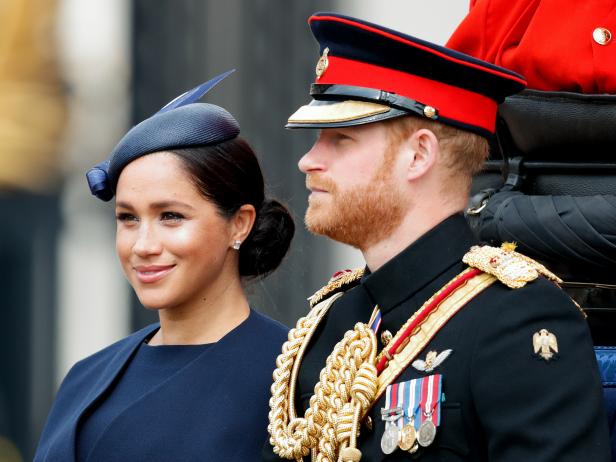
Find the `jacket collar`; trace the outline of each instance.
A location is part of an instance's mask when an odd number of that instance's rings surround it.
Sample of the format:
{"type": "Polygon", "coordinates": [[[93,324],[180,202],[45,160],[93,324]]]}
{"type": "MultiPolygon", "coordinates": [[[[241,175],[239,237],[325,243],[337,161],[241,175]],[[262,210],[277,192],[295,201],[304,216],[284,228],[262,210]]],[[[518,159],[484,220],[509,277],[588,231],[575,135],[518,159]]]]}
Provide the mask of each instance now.
{"type": "MultiPolygon", "coordinates": [[[[75,460],[76,431],[81,418],[84,414],[112,384],[138,348],[140,344],[159,328],[159,324],[153,324],[138,331],[117,344],[118,348],[116,352],[106,366],[100,372],[99,379],[91,389],[81,405],[77,409],[72,418],[68,419],[72,426],[70,433],[70,437],[63,439],[52,446],[54,454],[71,455],[66,460],[71,461],[75,460]]],[[[49,460],[55,460],[52,456],[49,460]]]]}
{"type": "Polygon", "coordinates": [[[462,214],[455,214],[446,219],[422,236],[372,274],[367,270],[362,283],[375,304],[378,304],[382,312],[385,313],[415,294],[454,265],[460,263],[463,256],[476,241],[471,230],[462,214]]]}

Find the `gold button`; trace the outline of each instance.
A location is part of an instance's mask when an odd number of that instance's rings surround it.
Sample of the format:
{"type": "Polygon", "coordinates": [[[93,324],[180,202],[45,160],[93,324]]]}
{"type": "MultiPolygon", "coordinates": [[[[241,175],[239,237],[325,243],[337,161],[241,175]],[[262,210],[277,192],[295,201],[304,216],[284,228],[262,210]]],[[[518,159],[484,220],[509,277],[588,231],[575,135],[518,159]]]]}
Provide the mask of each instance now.
{"type": "Polygon", "coordinates": [[[601,27],[599,27],[593,30],[593,38],[595,42],[601,45],[605,45],[609,43],[611,40],[611,33],[608,29],[601,27]]]}
{"type": "Polygon", "coordinates": [[[432,119],[436,117],[437,111],[434,107],[429,106],[425,106],[423,110],[424,115],[427,117],[432,119]]]}
{"type": "Polygon", "coordinates": [[[364,421],[365,427],[366,425],[367,429],[372,430],[373,428],[373,422],[371,417],[369,416],[367,416],[364,421]]]}
{"type": "Polygon", "coordinates": [[[392,340],[393,336],[391,332],[387,330],[384,330],[381,334],[380,338],[383,345],[383,346],[387,346],[391,340],[392,340]]]}

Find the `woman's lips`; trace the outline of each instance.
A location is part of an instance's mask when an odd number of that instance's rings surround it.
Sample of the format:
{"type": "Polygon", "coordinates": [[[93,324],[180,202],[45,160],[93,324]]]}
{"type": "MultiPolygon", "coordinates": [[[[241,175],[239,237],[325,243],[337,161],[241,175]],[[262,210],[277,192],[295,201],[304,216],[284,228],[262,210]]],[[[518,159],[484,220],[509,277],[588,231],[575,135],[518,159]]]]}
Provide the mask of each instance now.
{"type": "Polygon", "coordinates": [[[159,265],[151,265],[147,266],[138,266],[134,267],[137,277],[140,282],[148,284],[158,282],[163,278],[171,271],[172,271],[175,265],[167,265],[163,266],[159,265]]]}

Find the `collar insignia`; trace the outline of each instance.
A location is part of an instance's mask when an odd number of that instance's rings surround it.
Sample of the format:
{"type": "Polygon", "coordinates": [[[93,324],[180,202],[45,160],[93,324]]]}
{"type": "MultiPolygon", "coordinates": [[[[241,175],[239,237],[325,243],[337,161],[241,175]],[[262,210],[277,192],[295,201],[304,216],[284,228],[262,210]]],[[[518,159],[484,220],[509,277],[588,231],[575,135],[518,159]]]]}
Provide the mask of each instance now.
{"type": "Polygon", "coordinates": [[[554,358],[558,353],[558,346],[556,336],[545,329],[542,329],[538,332],[534,333],[532,340],[534,353],[546,361],[549,361],[554,358]]]}
{"type": "Polygon", "coordinates": [[[315,71],[316,71],[317,80],[321,77],[326,70],[329,64],[328,58],[329,48],[326,47],[323,51],[322,55],[319,59],[317,63],[315,71]]]}
{"type": "Polygon", "coordinates": [[[355,285],[361,278],[364,274],[364,268],[358,268],[353,270],[348,269],[336,272],[329,281],[328,284],[316,292],[310,297],[308,299],[311,308],[330,295],[341,290],[345,290],[350,287],[355,285]]]}
{"type": "Polygon", "coordinates": [[[446,360],[451,353],[452,353],[452,349],[448,349],[438,353],[435,351],[428,351],[425,361],[420,359],[413,361],[412,366],[416,369],[422,372],[431,372],[446,360]]]}

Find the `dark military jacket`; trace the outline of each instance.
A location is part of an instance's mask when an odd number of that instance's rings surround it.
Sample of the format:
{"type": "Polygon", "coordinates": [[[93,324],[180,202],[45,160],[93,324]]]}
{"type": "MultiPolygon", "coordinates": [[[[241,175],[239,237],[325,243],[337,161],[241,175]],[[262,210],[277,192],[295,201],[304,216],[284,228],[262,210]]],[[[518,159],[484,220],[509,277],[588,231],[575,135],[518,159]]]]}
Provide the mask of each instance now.
{"type": "MultiPolygon", "coordinates": [[[[587,460],[595,462],[608,462],[610,458],[607,421],[603,405],[601,384],[588,328],[582,313],[564,292],[547,279],[540,278],[519,289],[510,289],[497,281],[474,298],[442,328],[418,356],[424,360],[428,351],[452,350],[451,355],[430,374],[442,374],[442,389],[446,398],[441,407],[441,421],[434,443],[412,455],[399,449],[390,455],[382,453],[380,442],[385,427],[380,415],[386,401],[384,394],[370,411],[371,430],[365,418],[360,431],[358,446],[362,453],[362,462],[406,460],[437,461],[562,462],[587,460]],[[545,328],[557,338],[558,354],[549,362],[534,353],[533,334],[545,328]]],[[[306,409],[326,359],[336,344],[357,321],[368,322],[375,304],[379,304],[382,314],[381,334],[385,329],[394,334],[430,297],[466,268],[461,257],[476,243],[463,216],[454,214],[373,273],[367,273],[358,284],[336,301],[316,332],[304,357],[298,380],[298,409],[306,409]]],[[[395,382],[401,382],[429,375],[409,366],[395,382]]],[[[278,460],[267,442],[264,451],[264,460],[278,460]]]]}

